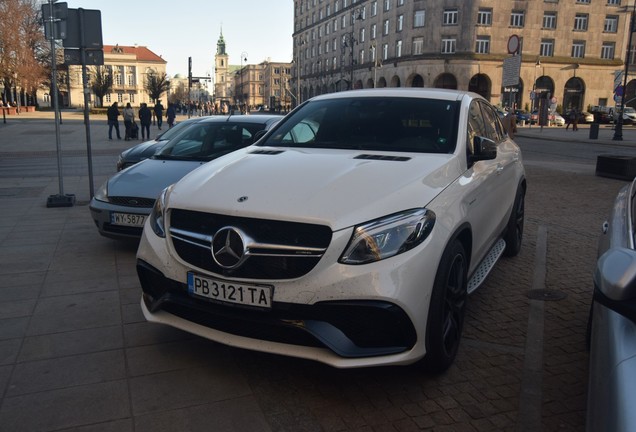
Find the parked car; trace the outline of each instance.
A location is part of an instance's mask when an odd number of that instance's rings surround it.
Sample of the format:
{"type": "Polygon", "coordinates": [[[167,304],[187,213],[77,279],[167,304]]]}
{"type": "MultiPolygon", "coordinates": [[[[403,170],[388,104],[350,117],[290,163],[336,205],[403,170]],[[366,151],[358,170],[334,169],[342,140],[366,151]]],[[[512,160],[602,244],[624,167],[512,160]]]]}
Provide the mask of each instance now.
{"type": "Polygon", "coordinates": [[[530,115],[530,124],[534,125],[539,123],[539,111],[537,110],[533,110],[530,115]]]}
{"type": "Polygon", "coordinates": [[[633,408],[633,402],[636,398],[636,388],[633,384],[636,380],[636,252],[634,243],[636,218],[635,210],[636,180],[622,189],[617,195],[609,220],[603,224],[603,231],[599,243],[599,256],[594,277],[594,293],[588,328],[588,342],[590,346],[587,415],[587,432],[603,431],[624,432],[636,431],[636,412],[633,408]]]}
{"type": "Polygon", "coordinates": [[[554,113],[554,114],[550,116],[550,119],[551,123],[555,125],[560,127],[565,125],[565,120],[560,114],[556,113],[554,113]]]}
{"type": "Polygon", "coordinates": [[[514,111],[517,121],[518,124],[521,124],[525,122],[526,124],[530,124],[531,120],[531,116],[529,112],[522,110],[516,110],[514,111]]]}
{"type": "Polygon", "coordinates": [[[193,117],[193,118],[182,121],[176,124],[171,128],[158,135],[154,140],[150,140],[136,145],[123,151],[119,156],[117,163],[117,171],[120,171],[139,162],[152,156],[156,153],[171,139],[179,133],[185,127],[204,118],[205,117],[193,117]]]}
{"type": "Polygon", "coordinates": [[[166,324],[232,346],[309,359],[343,368],[412,363],[423,358],[430,371],[440,372],[451,366],[460,344],[468,294],[477,289],[501,255],[514,256],[521,250],[526,183],[520,148],[506,135],[493,105],[475,93],[438,89],[404,88],[358,90],[320,95],[304,103],[275,126],[257,144],[209,162],[163,191],[146,223],[137,254],[137,270],[143,291],[142,310],[148,321],[166,324]]]}
{"type": "Polygon", "coordinates": [[[593,106],[590,111],[594,118],[595,123],[607,124],[613,122],[613,112],[612,108],[604,106],[593,106]]]}
{"type": "Polygon", "coordinates": [[[177,181],[187,173],[213,159],[253,143],[260,133],[270,127],[282,117],[278,115],[237,115],[235,116],[222,116],[206,117],[185,127],[170,140],[165,143],[158,153],[116,174],[106,181],[96,192],[89,205],[92,216],[101,235],[113,238],[140,238],[146,218],[150,213],[156,199],[164,188],[177,181]]]}
{"type": "MultiPolygon", "coordinates": [[[[591,113],[584,111],[577,111],[577,124],[593,123],[594,121],[594,117],[591,113]]],[[[571,122],[573,110],[567,110],[563,115],[564,119],[571,122]]]]}
{"type": "MultiPolygon", "coordinates": [[[[636,111],[633,107],[625,106],[623,109],[623,124],[632,124],[636,123],[636,111]]],[[[620,109],[612,110],[612,114],[614,122],[617,122],[619,117],[620,109]]]]}

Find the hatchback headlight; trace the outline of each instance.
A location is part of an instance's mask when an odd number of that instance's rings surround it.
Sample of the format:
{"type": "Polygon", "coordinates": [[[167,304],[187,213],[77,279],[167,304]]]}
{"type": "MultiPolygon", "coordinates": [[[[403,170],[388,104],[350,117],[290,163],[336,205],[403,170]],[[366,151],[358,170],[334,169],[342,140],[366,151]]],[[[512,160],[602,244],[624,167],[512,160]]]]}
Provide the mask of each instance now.
{"type": "Polygon", "coordinates": [[[108,181],[106,181],[95,191],[94,198],[99,201],[108,202],[109,202],[108,191],[108,181]]]}
{"type": "Polygon", "coordinates": [[[166,234],[165,223],[165,218],[166,204],[168,196],[172,190],[172,186],[170,186],[163,190],[160,195],[156,200],[150,215],[150,225],[154,233],[161,238],[165,238],[166,234]]]}
{"type": "Polygon", "coordinates": [[[394,256],[412,249],[424,241],[432,231],[436,218],[434,212],[426,209],[413,209],[381,218],[355,227],[352,237],[339,262],[346,264],[363,264],[377,261],[394,256]]]}

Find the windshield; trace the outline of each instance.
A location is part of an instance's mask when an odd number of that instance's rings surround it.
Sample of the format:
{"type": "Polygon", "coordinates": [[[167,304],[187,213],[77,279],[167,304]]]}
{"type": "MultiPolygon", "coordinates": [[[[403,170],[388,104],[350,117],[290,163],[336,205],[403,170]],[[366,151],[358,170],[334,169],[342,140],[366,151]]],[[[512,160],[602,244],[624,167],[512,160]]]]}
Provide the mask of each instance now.
{"type": "Polygon", "coordinates": [[[459,102],[433,99],[397,97],[352,97],[348,98],[311,101],[299,109],[264,142],[258,145],[275,146],[373,150],[386,151],[438,153],[452,153],[455,148],[458,125],[459,102]]]}
{"type": "Polygon", "coordinates": [[[173,138],[185,128],[185,127],[194,122],[193,120],[186,120],[176,124],[171,128],[159,135],[156,140],[159,141],[165,141],[169,140],[173,138]]]}
{"type": "Polygon", "coordinates": [[[201,160],[205,161],[210,160],[253,143],[255,134],[267,126],[263,123],[243,123],[220,121],[216,122],[202,122],[191,125],[166,144],[153,158],[158,159],[201,160]]]}

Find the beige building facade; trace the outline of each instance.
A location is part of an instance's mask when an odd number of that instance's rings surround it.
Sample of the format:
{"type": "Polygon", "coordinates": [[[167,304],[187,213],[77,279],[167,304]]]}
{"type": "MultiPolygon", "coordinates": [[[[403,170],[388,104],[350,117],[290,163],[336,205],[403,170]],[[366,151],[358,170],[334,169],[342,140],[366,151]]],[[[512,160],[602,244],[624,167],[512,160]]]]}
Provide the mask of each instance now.
{"type": "MultiPolygon", "coordinates": [[[[619,84],[624,64],[632,3],[625,0],[532,0],[505,2],[494,0],[294,0],[294,53],[293,84],[302,101],[315,95],[352,88],[391,87],[436,87],[475,91],[496,104],[532,109],[539,98],[548,98],[555,105],[583,110],[592,105],[614,105],[615,82],[619,84]]],[[[627,95],[634,86],[630,78],[627,95]]]]}
{"type": "MultiPolygon", "coordinates": [[[[110,71],[113,77],[112,92],[104,96],[103,105],[108,106],[117,101],[120,106],[128,103],[137,108],[142,103],[154,104],[144,88],[145,83],[149,74],[161,75],[166,73],[166,61],[145,46],[134,46],[104,45],[104,63],[103,67],[110,71]]],[[[69,66],[68,93],[66,106],[77,107],[84,107],[84,102],[82,80],[82,67],[77,65],[69,66]]],[[[87,66],[89,87],[91,80],[91,74],[96,66],[87,66]]],[[[96,96],[91,93],[90,98],[91,105],[98,103],[96,96]]],[[[168,94],[164,94],[162,102],[166,106],[168,94]]]]}

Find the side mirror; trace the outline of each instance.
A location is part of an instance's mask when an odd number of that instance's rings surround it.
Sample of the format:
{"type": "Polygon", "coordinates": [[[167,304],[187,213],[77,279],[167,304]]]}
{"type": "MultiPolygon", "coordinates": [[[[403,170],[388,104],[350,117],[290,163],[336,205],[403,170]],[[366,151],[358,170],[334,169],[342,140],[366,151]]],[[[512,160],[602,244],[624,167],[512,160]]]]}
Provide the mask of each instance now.
{"type": "Polygon", "coordinates": [[[598,259],[596,270],[594,276],[594,299],[605,306],[635,322],[636,322],[636,251],[628,248],[612,248],[607,251],[598,259]]]}
{"type": "Polygon", "coordinates": [[[475,136],[473,139],[473,148],[474,150],[472,155],[470,155],[470,162],[474,162],[482,160],[491,160],[496,158],[497,154],[497,143],[487,138],[479,136],[475,136]]]}

